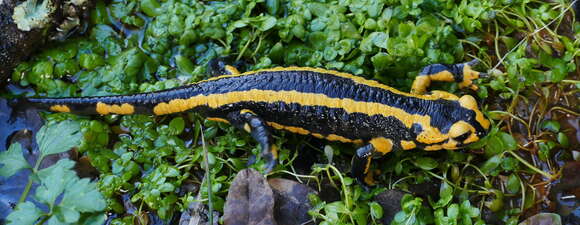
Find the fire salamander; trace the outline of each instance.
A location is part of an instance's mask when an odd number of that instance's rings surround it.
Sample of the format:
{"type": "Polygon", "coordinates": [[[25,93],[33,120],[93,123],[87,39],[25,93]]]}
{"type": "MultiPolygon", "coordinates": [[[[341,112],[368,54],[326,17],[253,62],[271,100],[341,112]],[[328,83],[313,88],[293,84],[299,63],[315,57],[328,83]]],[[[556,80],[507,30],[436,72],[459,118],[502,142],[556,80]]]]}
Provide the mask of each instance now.
{"type": "Polygon", "coordinates": [[[411,93],[405,93],[374,81],[345,73],[317,68],[293,67],[265,69],[241,73],[234,67],[223,64],[222,75],[185,86],[162,91],[120,96],[23,99],[24,103],[56,112],[108,115],[113,114],[143,114],[164,115],[192,110],[206,116],[211,120],[226,122],[250,133],[262,149],[262,157],[266,159],[268,172],[276,165],[277,149],[270,134],[273,129],[282,130],[329,140],[355,144],[359,146],[352,160],[352,174],[359,182],[370,183],[372,176],[367,176],[372,158],[397,150],[423,149],[428,151],[458,149],[477,141],[487,133],[490,123],[479,109],[474,97],[467,95],[459,97],[447,92],[439,91],[425,92],[432,81],[458,82],[460,87],[478,89],[472,82],[483,74],[472,69],[473,62],[452,65],[434,64],[424,68],[414,81],[411,93]]]}

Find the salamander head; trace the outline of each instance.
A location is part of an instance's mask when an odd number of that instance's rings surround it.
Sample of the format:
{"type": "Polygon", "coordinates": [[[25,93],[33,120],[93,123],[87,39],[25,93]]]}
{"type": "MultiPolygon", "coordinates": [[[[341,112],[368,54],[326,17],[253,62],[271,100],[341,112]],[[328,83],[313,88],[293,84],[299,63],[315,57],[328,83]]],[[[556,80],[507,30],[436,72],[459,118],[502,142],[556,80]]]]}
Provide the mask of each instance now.
{"type": "MultiPolygon", "coordinates": [[[[412,129],[416,136],[415,143],[422,148],[429,151],[445,149],[450,150],[462,148],[479,140],[486,135],[490,127],[490,123],[479,109],[476,101],[472,96],[466,95],[456,100],[450,100],[435,114],[431,116],[430,124],[421,123],[421,122],[414,123],[412,129]]],[[[401,145],[403,149],[410,149],[413,145],[409,148],[405,148],[403,141],[401,145]]]]}
{"type": "Polygon", "coordinates": [[[461,107],[457,109],[455,113],[457,113],[454,121],[449,128],[448,135],[448,141],[453,141],[457,144],[457,148],[460,148],[477,141],[484,137],[487,133],[490,127],[490,122],[484,116],[480,109],[478,108],[476,100],[471,95],[463,95],[458,101],[461,107]]]}

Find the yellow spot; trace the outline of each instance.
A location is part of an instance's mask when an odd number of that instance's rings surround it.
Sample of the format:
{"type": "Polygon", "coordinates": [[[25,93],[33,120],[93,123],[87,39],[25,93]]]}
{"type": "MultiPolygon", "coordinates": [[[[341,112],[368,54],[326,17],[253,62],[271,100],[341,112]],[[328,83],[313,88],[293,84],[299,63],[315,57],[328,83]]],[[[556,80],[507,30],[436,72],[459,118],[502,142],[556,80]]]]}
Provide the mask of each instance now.
{"type": "Polygon", "coordinates": [[[472,143],[478,141],[480,138],[474,133],[473,133],[466,139],[465,139],[463,143],[466,144],[472,143]]]}
{"type": "Polygon", "coordinates": [[[325,138],[330,141],[339,141],[345,143],[350,143],[361,144],[362,142],[362,140],[360,139],[354,139],[356,140],[349,139],[338,135],[332,134],[330,134],[325,137],[325,138]]]}
{"type": "Polygon", "coordinates": [[[430,144],[442,142],[448,139],[448,135],[445,135],[440,132],[439,129],[434,127],[429,126],[427,127],[423,127],[423,130],[416,138],[417,141],[425,144],[430,144]]]}
{"type": "Polygon", "coordinates": [[[449,139],[448,141],[441,145],[443,149],[452,150],[457,149],[458,142],[452,139],[449,139]]]}
{"type": "Polygon", "coordinates": [[[433,92],[432,90],[430,96],[434,96],[441,99],[452,100],[457,100],[460,98],[455,95],[448,92],[435,90],[433,92]]]}
{"type": "Polygon", "coordinates": [[[69,107],[65,105],[54,105],[49,108],[49,110],[50,110],[54,112],[63,112],[67,113],[71,111],[69,107]]]}
{"type": "Polygon", "coordinates": [[[128,103],[124,103],[120,105],[113,104],[111,105],[102,102],[98,102],[96,105],[96,112],[102,115],[113,114],[119,114],[124,115],[133,114],[134,112],[134,107],[128,103]]]}
{"type": "Polygon", "coordinates": [[[468,132],[476,133],[475,132],[475,128],[468,123],[464,121],[458,121],[451,126],[449,132],[448,132],[451,138],[455,138],[460,136],[468,132]]]}
{"type": "Polygon", "coordinates": [[[324,139],[324,136],[322,134],[316,133],[312,133],[311,135],[315,137],[320,139],[324,139]]]}
{"type": "Polygon", "coordinates": [[[403,149],[404,150],[410,150],[416,148],[416,145],[414,141],[406,141],[404,140],[400,142],[401,146],[403,149]]]}
{"type": "Polygon", "coordinates": [[[251,113],[249,114],[254,114],[254,115],[256,114],[252,111],[247,109],[242,109],[241,111],[240,109],[240,114],[251,113]]]}
{"type": "Polygon", "coordinates": [[[428,146],[427,146],[423,149],[427,151],[432,151],[441,150],[443,147],[440,145],[430,145],[428,146]]]}
{"type": "Polygon", "coordinates": [[[207,120],[218,122],[228,123],[229,125],[229,121],[225,119],[216,117],[208,117],[207,120]]]}
{"type": "Polygon", "coordinates": [[[478,108],[476,100],[472,96],[468,95],[464,95],[458,100],[461,106],[463,107],[474,111],[476,115],[476,120],[485,130],[489,129],[490,124],[489,120],[486,119],[483,114],[478,108]]]}
{"type": "Polygon", "coordinates": [[[244,128],[245,131],[249,133],[251,132],[251,128],[249,124],[245,123],[243,128],[244,128]]]}
{"type": "Polygon", "coordinates": [[[268,125],[276,129],[280,130],[284,130],[303,135],[307,135],[311,132],[303,128],[291,126],[287,126],[273,122],[267,122],[268,125]]]}
{"type": "Polygon", "coordinates": [[[384,155],[392,151],[393,143],[391,139],[389,139],[382,137],[377,137],[379,138],[374,138],[370,140],[370,144],[374,147],[375,150],[383,154],[384,155]]]}
{"type": "Polygon", "coordinates": [[[232,66],[228,65],[226,65],[225,68],[225,70],[229,72],[232,75],[239,75],[240,73],[238,69],[232,66]]]}
{"type": "Polygon", "coordinates": [[[271,152],[274,159],[277,159],[278,157],[278,149],[276,145],[272,145],[271,150],[270,148],[270,152],[271,152]]]}

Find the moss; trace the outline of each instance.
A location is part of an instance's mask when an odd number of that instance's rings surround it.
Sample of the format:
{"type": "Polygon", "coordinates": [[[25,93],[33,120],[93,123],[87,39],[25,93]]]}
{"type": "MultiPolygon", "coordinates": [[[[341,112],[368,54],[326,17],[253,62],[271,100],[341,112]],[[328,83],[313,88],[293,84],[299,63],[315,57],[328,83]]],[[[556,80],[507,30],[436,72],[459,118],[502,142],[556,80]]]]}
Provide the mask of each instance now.
{"type": "Polygon", "coordinates": [[[51,0],[44,0],[40,3],[37,2],[37,0],[29,0],[22,3],[14,8],[14,12],[12,17],[15,23],[19,29],[25,31],[29,31],[36,28],[44,28],[50,23],[51,19],[50,15],[55,11],[56,7],[51,0]]]}

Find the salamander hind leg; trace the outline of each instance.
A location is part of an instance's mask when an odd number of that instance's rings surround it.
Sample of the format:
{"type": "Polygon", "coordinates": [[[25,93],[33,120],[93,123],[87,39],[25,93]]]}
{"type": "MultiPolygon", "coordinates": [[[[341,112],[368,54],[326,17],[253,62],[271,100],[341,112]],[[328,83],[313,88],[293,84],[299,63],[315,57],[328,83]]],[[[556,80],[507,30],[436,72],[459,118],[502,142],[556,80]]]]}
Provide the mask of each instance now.
{"type": "Polygon", "coordinates": [[[228,121],[237,128],[242,129],[250,133],[255,140],[259,143],[262,150],[261,155],[266,161],[266,172],[269,172],[275,167],[277,158],[277,149],[273,142],[270,130],[266,122],[253,112],[249,110],[243,109],[245,110],[235,111],[228,114],[228,121]]]}
{"type": "Polygon", "coordinates": [[[486,74],[473,70],[472,67],[479,63],[476,59],[469,62],[450,65],[440,64],[432,64],[427,66],[423,68],[422,72],[416,77],[412,85],[411,93],[416,94],[425,94],[432,81],[454,82],[458,83],[460,88],[469,88],[473,90],[477,90],[478,88],[473,82],[474,80],[484,76],[486,74]]]}

